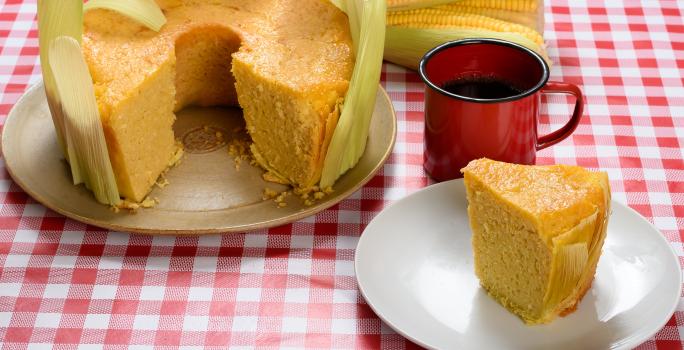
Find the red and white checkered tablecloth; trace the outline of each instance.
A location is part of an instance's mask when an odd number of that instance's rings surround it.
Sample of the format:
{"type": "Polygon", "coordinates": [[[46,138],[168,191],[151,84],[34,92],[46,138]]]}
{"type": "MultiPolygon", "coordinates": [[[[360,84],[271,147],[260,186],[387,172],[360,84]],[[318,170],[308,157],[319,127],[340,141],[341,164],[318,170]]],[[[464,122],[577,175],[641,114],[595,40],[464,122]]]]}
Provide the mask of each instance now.
{"type": "MultiPolygon", "coordinates": [[[[422,167],[423,86],[416,74],[389,64],[384,67],[383,82],[394,103],[399,121],[396,149],[382,171],[369,184],[338,205],[315,216],[283,227],[247,233],[194,237],[153,237],[106,231],[62,217],[32,200],[0,168],[0,337],[5,348],[66,348],[93,349],[133,346],[283,348],[412,348],[412,344],[384,325],[361,298],[356,285],[353,266],[354,249],[364,227],[385,205],[429,184],[422,167]]],[[[609,172],[614,199],[629,205],[650,220],[670,242],[679,256],[684,258],[684,78],[684,1],[650,0],[601,1],[547,0],[545,35],[553,61],[552,78],[581,85],[587,97],[586,114],[573,137],[539,153],[538,164],[572,163],[609,172]]],[[[1,0],[0,5],[0,121],[4,121],[13,104],[31,84],[40,80],[35,0],[1,0]]],[[[684,301],[680,303],[674,316],[657,335],[642,345],[642,349],[684,349],[684,301]]],[[[553,97],[542,119],[542,130],[558,127],[566,121],[569,109],[565,99],[553,97]]]]}

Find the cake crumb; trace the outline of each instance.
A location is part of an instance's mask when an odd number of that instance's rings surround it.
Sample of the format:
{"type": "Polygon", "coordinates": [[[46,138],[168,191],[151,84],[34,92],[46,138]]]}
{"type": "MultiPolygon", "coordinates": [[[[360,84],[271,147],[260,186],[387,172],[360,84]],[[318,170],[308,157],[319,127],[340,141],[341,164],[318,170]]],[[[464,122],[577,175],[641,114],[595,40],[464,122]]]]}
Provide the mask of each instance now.
{"type": "Polygon", "coordinates": [[[263,191],[262,199],[265,200],[273,199],[274,198],[277,196],[278,196],[278,192],[269,188],[265,188],[263,191]]]}
{"type": "Polygon", "coordinates": [[[286,206],[286,197],[293,194],[300,200],[303,205],[308,207],[315,204],[330,194],[334,192],[332,187],[321,188],[318,186],[313,186],[309,187],[291,187],[289,191],[278,192],[270,188],[265,188],[262,197],[263,200],[273,200],[279,209],[286,206]]]}
{"type": "Polygon", "coordinates": [[[249,145],[250,143],[247,139],[238,137],[231,140],[228,146],[228,154],[234,158],[235,169],[239,172],[241,164],[244,161],[249,161],[250,165],[254,161],[250,149],[249,145]]]}
{"type": "Polygon", "coordinates": [[[332,187],[321,188],[318,186],[312,186],[310,187],[298,187],[294,188],[293,192],[298,195],[301,200],[305,206],[309,206],[313,205],[324,198],[328,195],[334,192],[332,187]]]}
{"type": "Polygon", "coordinates": [[[140,203],[140,205],[141,207],[146,208],[151,208],[157,205],[158,204],[158,200],[153,198],[147,197],[140,203]]]}
{"type": "Polygon", "coordinates": [[[170,183],[166,177],[165,178],[164,173],[162,173],[158,179],[155,183],[155,184],[158,188],[162,189],[169,185],[170,183]]]}
{"type": "Polygon", "coordinates": [[[127,209],[130,214],[136,214],[140,208],[152,208],[156,206],[160,202],[158,198],[152,198],[148,196],[142,202],[138,203],[127,199],[123,199],[119,204],[109,207],[113,212],[118,213],[123,209],[127,209]]]}
{"type": "Polygon", "coordinates": [[[174,167],[180,164],[183,156],[184,155],[184,151],[182,143],[178,140],[176,143],[176,150],[168,164],[168,168],[174,167]]]}
{"type": "Polygon", "coordinates": [[[140,207],[141,207],[140,203],[138,203],[125,199],[115,206],[115,212],[117,212],[121,209],[127,209],[131,214],[135,214],[140,207]]]}
{"type": "Polygon", "coordinates": [[[290,193],[288,191],[284,191],[277,195],[274,200],[276,203],[280,203],[284,201],[286,196],[290,193]]]}
{"type": "Polygon", "coordinates": [[[305,188],[299,187],[297,187],[293,189],[293,192],[297,195],[309,194],[308,193],[309,191],[305,188]]]}

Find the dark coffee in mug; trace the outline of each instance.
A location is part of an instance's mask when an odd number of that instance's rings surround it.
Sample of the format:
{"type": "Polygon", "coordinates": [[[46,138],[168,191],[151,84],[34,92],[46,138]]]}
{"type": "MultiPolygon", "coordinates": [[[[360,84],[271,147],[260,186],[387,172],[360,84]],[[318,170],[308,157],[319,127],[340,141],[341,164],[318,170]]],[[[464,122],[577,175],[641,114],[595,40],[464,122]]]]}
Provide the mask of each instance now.
{"type": "Polygon", "coordinates": [[[513,84],[493,75],[486,76],[478,75],[464,75],[447,82],[441,87],[445,90],[456,95],[480,99],[496,99],[505,98],[521,94],[524,90],[517,87],[513,84]]]}

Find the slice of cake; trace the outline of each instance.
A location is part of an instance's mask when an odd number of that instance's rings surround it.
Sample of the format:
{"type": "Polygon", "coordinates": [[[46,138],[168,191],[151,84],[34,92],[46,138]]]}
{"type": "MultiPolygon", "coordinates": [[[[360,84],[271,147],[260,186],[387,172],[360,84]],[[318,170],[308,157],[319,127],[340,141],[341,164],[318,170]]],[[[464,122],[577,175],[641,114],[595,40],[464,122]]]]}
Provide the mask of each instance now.
{"type": "Polygon", "coordinates": [[[495,300],[529,324],[549,323],[559,315],[563,316],[573,312],[592,283],[606,233],[610,201],[609,182],[606,173],[596,173],[577,166],[554,165],[550,166],[530,166],[504,163],[486,159],[472,160],[463,170],[469,206],[468,213],[473,234],[472,241],[476,273],[482,286],[495,300]]]}

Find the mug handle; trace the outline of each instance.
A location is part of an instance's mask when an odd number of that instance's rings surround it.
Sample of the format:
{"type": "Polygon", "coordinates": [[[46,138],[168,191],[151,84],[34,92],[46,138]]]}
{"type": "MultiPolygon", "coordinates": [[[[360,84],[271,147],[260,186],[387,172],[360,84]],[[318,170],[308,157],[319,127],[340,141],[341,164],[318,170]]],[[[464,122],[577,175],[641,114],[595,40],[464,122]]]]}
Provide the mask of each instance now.
{"type": "Polygon", "coordinates": [[[563,140],[572,134],[577,127],[582,116],[584,104],[584,98],[582,92],[576,85],[562,82],[548,82],[541,90],[542,93],[561,93],[573,95],[576,99],[574,111],[568,123],[559,129],[548,134],[537,138],[536,150],[540,150],[555,144],[563,140]]]}

